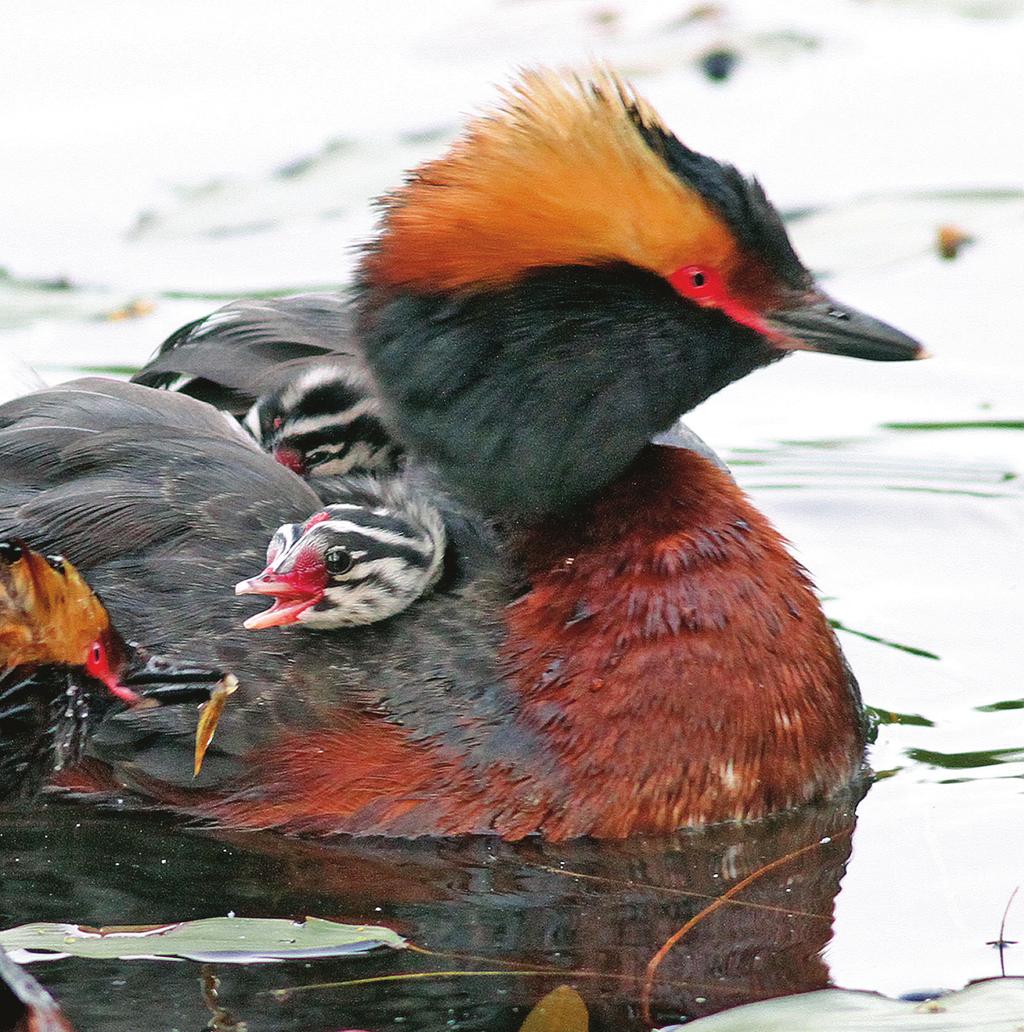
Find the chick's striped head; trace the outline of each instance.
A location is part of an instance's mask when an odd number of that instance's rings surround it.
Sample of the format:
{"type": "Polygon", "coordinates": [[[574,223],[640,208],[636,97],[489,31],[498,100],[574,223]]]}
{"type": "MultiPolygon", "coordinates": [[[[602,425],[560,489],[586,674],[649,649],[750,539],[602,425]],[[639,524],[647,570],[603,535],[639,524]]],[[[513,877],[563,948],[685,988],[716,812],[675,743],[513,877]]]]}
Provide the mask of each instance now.
{"type": "Polygon", "coordinates": [[[303,476],[337,476],[366,471],[395,471],[402,449],[391,436],[381,418],[380,407],[367,374],[349,365],[323,363],[306,370],[274,391],[259,398],[246,416],[245,424],[264,450],[272,454],[277,461],[303,476]]]}
{"type": "Polygon", "coordinates": [[[269,543],[266,568],[260,575],[237,584],[236,594],[263,594],[274,598],[273,608],[248,618],[244,625],[251,630],[297,623],[320,629],[352,627],[378,622],[404,610],[434,585],[442,570],[446,540],[442,517],[430,504],[399,483],[382,484],[370,478],[353,478],[345,497],[311,516],[306,522],[281,525],[269,543]]]}

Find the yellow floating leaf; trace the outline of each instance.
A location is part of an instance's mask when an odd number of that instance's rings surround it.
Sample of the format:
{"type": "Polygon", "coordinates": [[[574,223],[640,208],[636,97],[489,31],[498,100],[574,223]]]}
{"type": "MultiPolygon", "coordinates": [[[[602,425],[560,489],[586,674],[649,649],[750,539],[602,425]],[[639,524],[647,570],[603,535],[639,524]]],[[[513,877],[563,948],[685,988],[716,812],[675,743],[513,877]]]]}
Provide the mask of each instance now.
{"type": "Polygon", "coordinates": [[[563,985],[550,992],[537,1003],[527,1016],[518,1032],[589,1032],[589,1016],[586,1005],[581,996],[571,987],[563,985]]]}

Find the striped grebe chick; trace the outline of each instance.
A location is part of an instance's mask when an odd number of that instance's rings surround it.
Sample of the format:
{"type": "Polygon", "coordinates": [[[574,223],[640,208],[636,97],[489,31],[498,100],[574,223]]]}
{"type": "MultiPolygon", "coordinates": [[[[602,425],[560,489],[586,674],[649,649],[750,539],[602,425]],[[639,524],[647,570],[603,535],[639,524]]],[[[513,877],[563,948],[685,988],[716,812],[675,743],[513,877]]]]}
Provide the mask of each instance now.
{"type": "Polygon", "coordinates": [[[392,438],[381,417],[379,399],[375,396],[368,374],[352,364],[326,361],[310,366],[257,399],[244,419],[244,424],[260,445],[280,463],[306,477],[339,476],[355,472],[395,472],[402,454],[401,446],[392,438]]]}
{"type": "Polygon", "coordinates": [[[236,594],[265,594],[275,596],[273,608],[248,618],[243,625],[250,630],[297,623],[322,630],[353,627],[382,621],[404,610],[436,583],[442,571],[446,544],[445,526],[438,510],[402,481],[380,481],[369,476],[353,478],[332,493],[335,501],[301,523],[283,524],[275,533],[267,549],[267,566],[261,574],[236,584],[236,594]]]}
{"type": "Polygon", "coordinates": [[[403,452],[379,419],[379,402],[359,344],[352,331],[348,297],[340,293],[313,293],[280,298],[237,300],[173,332],[133,380],[144,385],[185,394],[207,402],[245,426],[253,438],[282,464],[306,477],[395,470],[403,452]]]}

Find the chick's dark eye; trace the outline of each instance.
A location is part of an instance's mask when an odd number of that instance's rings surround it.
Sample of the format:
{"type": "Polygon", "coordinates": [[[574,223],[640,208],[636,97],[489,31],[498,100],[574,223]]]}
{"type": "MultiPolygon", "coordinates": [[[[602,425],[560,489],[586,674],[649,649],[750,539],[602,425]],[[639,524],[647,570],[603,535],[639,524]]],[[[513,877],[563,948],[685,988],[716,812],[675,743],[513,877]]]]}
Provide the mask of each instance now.
{"type": "Polygon", "coordinates": [[[341,546],[334,546],[326,550],[324,560],[327,570],[332,574],[342,574],[348,572],[354,564],[354,559],[351,553],[341,546]]]}
{"type": "Polygon", "coordinates": [[[93,644],[91,653],[92,663],[97,664],[102,660],[102,650],[100,644],[93,644]]]}
{"type": "Polygon", "coordinates": [[[691,282],[694,287],[699,289],[705,286],[707,281],[705,274],[701,271],[693,271],[691,274],[691,282]]]}

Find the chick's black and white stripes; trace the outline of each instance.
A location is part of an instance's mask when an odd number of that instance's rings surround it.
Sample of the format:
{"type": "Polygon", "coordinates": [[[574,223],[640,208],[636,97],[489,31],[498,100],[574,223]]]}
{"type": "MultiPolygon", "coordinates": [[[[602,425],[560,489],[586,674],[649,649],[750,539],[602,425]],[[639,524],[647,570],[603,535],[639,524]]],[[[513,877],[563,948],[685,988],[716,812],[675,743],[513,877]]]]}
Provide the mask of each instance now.
{"type": "Polygon", "coordinates": [[[245,425],[265,450],[304,475],[328,476],[366,470],[389,472],[396,470],[402,450],[389,433],[380,415],[380,406],[367,376],[353,366],[324,363],[309,368],[274,392],[260,397],[245,418],[245,425]]]}
{"type": "Polygon", "coordinates": [[[301,524],[287,524],[278,529],[267,550],[268,569],[279,575],[293,575],[312,564],[321,564],[327,576],[321,600],[302,614],[299,621],[308,626],[325,629],[356,626],[377,622],[399,613],[436,584],[442,570],[446,544],[444,524],[439,512],[402,481],[381,482],[370,477],[353,477],[340,498],[301,524]]]}

